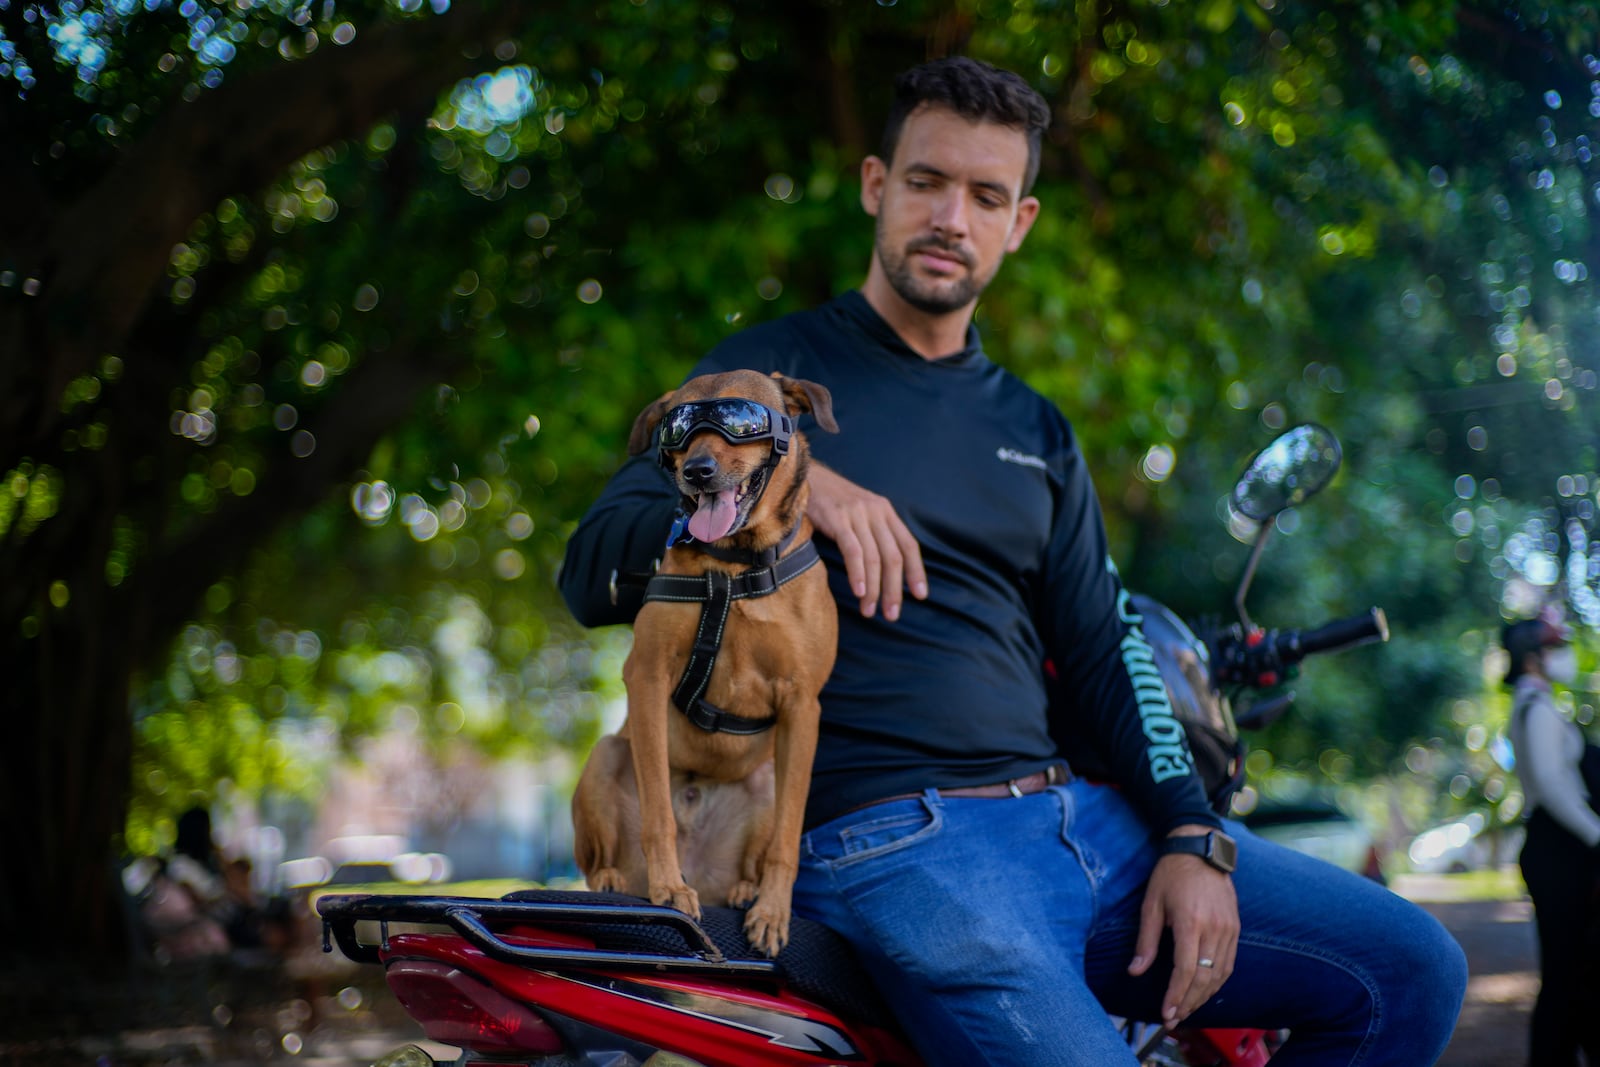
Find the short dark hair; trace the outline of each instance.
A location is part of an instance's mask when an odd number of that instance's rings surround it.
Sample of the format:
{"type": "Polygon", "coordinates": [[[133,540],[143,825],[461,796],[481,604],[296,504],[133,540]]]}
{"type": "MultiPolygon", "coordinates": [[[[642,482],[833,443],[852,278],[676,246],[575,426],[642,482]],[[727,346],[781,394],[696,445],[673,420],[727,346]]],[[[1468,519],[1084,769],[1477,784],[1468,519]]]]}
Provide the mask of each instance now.
{"type": "Polygon", "coordinates": [[[1513,685],[1525,672],[1526,657],[1530,654],[1567,643],[1567,639],[1559,628],[1540,618],[1531,618],[1512,622],[1502,627],[1501,642],[1508,654],[1508,669],[1504,681],[1506,685],[1513,685]]]}
{"type": "Polygon", "coordinates": [[[927,62],[904,72],[895,79],[893,98],[887,117],[879,155],[890,165],[907,117],[923,105],[945,108],[971,120],[991,122],[1021,130],[1027,139],[1028,161],[1021,190],[1024,195],[1030,192],[1039,170],[1042,139],[1050,120],[1050,110],[1043,97],[1017,74],[968,57],[958,56],[927,62]]]}

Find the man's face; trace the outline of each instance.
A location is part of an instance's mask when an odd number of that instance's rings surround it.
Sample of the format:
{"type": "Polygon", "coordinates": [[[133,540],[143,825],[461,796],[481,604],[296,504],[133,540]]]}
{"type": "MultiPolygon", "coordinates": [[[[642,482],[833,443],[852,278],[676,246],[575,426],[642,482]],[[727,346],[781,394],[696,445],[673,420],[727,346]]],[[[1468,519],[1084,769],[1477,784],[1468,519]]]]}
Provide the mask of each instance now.
{"type": "Polygon", "coordinates": [[[876,218],[875,263],[896,294],[908,305],[930,314],[946,314],[970,306],[993,277],[1005,255],[1019,248],[1038,211],[1038,201],[1020,194],[1029,154],[1025,134],[1018,129],[964,118],[946,109],[925,106],[906,117],[891,167],[872,156],[863,165],[863,207],[876,218]]]}

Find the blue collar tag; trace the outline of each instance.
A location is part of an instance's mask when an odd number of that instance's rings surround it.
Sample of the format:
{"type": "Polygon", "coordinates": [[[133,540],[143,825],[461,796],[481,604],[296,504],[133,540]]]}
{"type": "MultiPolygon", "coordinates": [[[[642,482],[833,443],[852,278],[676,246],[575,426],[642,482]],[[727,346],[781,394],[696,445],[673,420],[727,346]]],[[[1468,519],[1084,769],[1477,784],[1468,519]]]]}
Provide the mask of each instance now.
{"type": "Polygon", "coordinates": [[[669,549],[678,544],[693,541],[692,537],[686,533],[690,516],[680,508],[675,514],[672,526],[667,537],[665,547],[669,549]]]}

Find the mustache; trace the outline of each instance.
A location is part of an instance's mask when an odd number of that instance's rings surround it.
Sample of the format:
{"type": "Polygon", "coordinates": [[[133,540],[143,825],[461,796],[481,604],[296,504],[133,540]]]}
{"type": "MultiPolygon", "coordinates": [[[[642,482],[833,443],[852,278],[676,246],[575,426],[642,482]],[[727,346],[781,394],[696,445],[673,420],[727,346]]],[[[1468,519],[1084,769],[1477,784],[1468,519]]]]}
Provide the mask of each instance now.
{"type": "Polygon", "coordinates": [[[907,244],[905,251],[907,255],[918,252],[932,249],[951,255],[969,269],[974,266],[972,255],[958,243],[936,234],[932,234],[914,239],[907,244]]]}

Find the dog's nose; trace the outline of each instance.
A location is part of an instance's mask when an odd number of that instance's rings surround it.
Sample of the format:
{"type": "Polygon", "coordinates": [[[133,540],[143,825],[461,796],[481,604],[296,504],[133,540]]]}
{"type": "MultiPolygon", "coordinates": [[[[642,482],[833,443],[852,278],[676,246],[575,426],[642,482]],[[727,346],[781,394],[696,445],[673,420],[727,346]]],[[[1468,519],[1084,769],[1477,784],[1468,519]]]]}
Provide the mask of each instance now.
{"type": "Polygon", "coordinates": [[[702,488],[710,482],[717,474],[718,466],[716,460],[707,454],[691,458],[685,461],[680,469],[681,475],[687,483],[698,488],[702,488]]]}

